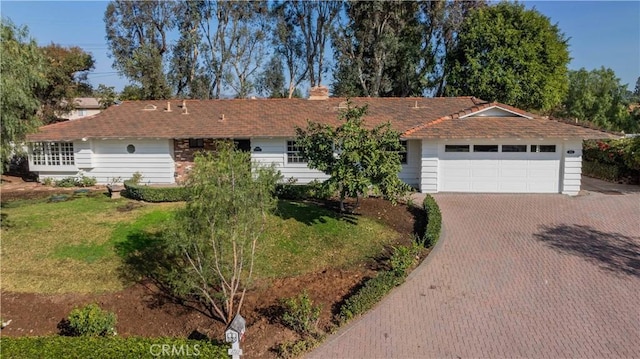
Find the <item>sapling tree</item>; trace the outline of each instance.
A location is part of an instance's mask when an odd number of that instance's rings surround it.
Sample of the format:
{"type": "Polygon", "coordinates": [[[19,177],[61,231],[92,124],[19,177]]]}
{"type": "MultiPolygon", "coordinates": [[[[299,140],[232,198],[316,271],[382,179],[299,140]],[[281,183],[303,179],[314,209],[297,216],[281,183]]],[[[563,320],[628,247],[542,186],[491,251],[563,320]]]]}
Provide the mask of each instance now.
{"type": "Polygon", "coordinates": [[[363,119],[367,111],[367,107],[352,106],[349,102],[346,110],[340,113],[339,118],[343,123],[336,127],[310,121],[306,129],[297,128],[297,143],[300,147],[302,157],[306,159],[310,168],[317,169],[331,176],[323,185],[337,189],[340,197],[340,210],[345,211],[344,200],[348,197],[359,199],[360,196],[366,196],[370,193],[380,193],[386,198],[394,200],[408,191],[409,187],[399,179],[398,175],[401,169],[401,158],[400,153],[403,149],[400,140],[400,134],[391,128],[390,123],[386,123],[376,126],[371,129],[366,128],[363,119]]]}
{"type": "Polygon", "coordinates": [[[180,258],[172,271],[174,275],[167,276],[178,296],[196,298],[208,307],[213,316],[228,324],[241,309],[245,293],[252,279],[254,263],[259,240],[264,231],[268,216],[276,208],[276,200],[273,195],[279,175],[273,167],[259,167],[250,163],[250,153],[235,150],[229,142],[219,142],[215,152],[202,153],[196,156],[193,171],[189,174],[188,185],[192,195],[185,208],[176,214],[176,225],[166,243],[172,253],[180,258]]]}

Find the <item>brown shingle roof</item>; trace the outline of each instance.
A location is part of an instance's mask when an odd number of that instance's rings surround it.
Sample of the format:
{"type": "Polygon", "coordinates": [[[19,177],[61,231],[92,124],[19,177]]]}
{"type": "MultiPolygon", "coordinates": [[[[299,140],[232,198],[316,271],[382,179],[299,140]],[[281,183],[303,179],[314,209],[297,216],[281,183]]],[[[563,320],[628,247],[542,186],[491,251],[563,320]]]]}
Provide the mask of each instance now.
{"type": "MultiPolygon", "coordinates": [[[[112,106],[98,115],[41,127],[37,133],[28,136],[28,141],[60,141],[84,138],[240,138],[263,137],[294,137],[296,127],[306,127],[307,120],[335,125],[341,108],[345,106],[345,98],[330,98],[326,100],[284,99],[186,100],[187,114],[183,114],[182,101],[126,101],[117,106],[112,106]],[[166,112],[167,102],[171,102],[171,112],[166,112]],[[156,110],[144,110],[154,106],[156,110]]],[[[467,137],[474,138],[497,137],[609,137],[601,132],[554,121],[536,118],[535,121],[519,118],[478,118],[459,119],[459,117],[495,105],[470,97],[448,98],[351,98],[353,105],[369,105],[365,123],[370,126],[390,121],[395,129],[401,132],[408,138],[454,138],[467,137]]],[[[519,114],[525,112],[501,104],[519,114]]]]}
{"type": "Polygon", "coordinates": [[[590,128],[560,120],[543,117],[527,112],[505,104],[485,102],[464,110],[444,116],[411,129],[404,133],[404,138],[453,139],[511,138],[577,138],[584,139],[615,138],[620,136],[602,130],[590,128]],[[514,112],[514,116],[498,117],[464,117],[466,116],[495,106],[514,112]],[[526,117],[517,116],[518,114],[526,117]]]}

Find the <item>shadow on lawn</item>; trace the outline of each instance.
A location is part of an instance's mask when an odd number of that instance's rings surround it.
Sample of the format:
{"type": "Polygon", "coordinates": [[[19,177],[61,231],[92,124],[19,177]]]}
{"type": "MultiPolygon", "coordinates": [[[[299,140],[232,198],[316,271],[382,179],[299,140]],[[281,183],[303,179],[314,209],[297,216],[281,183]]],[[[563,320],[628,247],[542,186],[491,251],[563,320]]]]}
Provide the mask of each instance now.
{"type": "Polygon", "coordinates": [[[181,265],[182,257],[173,250],[168,248],[169,244],[163,233],[154,233],[143,231],[136,231],[127,235],[127,240],[115,244],[115,252],[122,258],[122,264],[119,269],[119,277],[125,284],[141,283],[153,294],[147,305],[151,308],[157,308],[167,303],[177,304],[187,309],[195,310],[213,319],[218,319],[212,307],[206,305],[201,301],[189,295],[180,296],[175,294],[177,289],[173,285],[180,282],[174,269],[181,265]]]}
{"type": "Polygon", "coordinates": [[[276,213],[274,214],[284,220],[290,219],[294,219],[299,222],[310,226],[319,223],[326,223],[328,218],[345,221],[351,224],[357,224],[357,216],[351,213],[340,213],[338,209],[339,205],[334,204],[332,201],[322,202],[299,202],[280,200],[277,205],[276,213]]]}
{"type": "Polygon", "coordinates": [[[608,233],[597,230],[589,226],[579,225],[568,225],[564,224],[556,226],[543,226],[541,231],[533,235],[550,247],[565,253],[579,256],[597,265],[601,268],[612,272],[635,276],[640,276],[640,237],[631,237],[616,233],[608,233]]]}

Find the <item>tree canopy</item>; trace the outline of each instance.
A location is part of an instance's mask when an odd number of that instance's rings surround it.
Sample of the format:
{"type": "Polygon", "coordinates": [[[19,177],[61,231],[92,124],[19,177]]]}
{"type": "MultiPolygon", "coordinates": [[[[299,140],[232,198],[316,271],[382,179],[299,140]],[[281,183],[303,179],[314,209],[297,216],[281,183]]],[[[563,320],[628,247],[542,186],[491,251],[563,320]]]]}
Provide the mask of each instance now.
{"type": "Polygon", "coordinates": [[[87,79],[87,75],[94,67],[94,58],[79,47],[64,47],[53,43],[42,48],[43,53],[47,63],[46,70],[47,85],[38,91],[38,97],[42,105],[41,112],[42,119],[45,124],[58,121],[60,116],[73,110],[76,107],[72,100],[77,97],[90,96],[92,93],[92,88],[87,79]]]}
{"type": "Polygon", "coordinates": [[[583,68],[576,71],[569,71],[569,90],[560,107],[554,111],[557,116],[565,117],[593,124],[602,128],[619,131],[632,132],[639,130],[638,118],[632,115],[626,85],[622,85],[613,70],[604,67],[588,71],[583,68]]]}
{"type": "Polygon", "coordinates": [[[0,114],[2,123],[0,140],[1,144],[2,171],[8,158],[12,154],[14,147],[24,141],[26,135],[35,130],[42,123],[37,115],[40,108],[37,92],[47,86],[46,69],[46,60],[36,43],[30,36],[27,27],[18,27],[8,20],[2,19],[1,24],[1,38],[0,75],[0,114]]]}
{"type": "Polygon", "coordinates": [[[394,200],[408,191],[408,186],[401,181],[398,176],[401,169],[401,158],[400,153],[403,149],[398,132],[392,129],[389,123],[379,125],[369,130],[364,127],[364,117],[367,111],[366,107],[353,107],[349,103],[346,109],[338,116],[343,123],[336,127],[310,121],[306,129],[297,128],[297,141],[302,157],[308,160],[308,167],[327,173],[331,177],[322,184],[338,191],[340,197],[340,210],[344,211],[344,200],[348,197],[358,198],[362,196],[366,196],[371,192],[380,193],[387,198],[394,200]]]}
{"type": "Polygon", "coordinates": [[[450,70],[445,89],[446,96],[474,96],[487,100],[501,102],[528,110],[549,111],[561,102],[568,88],[567,73],[567,66],[570,60],[567,40],[556,25],[552,25],[549,19],[535,10],[526,10],[523,4],[507,2],[502,2],[496,5],[485,7],[472,11],[460,29],[456,46],[448,55],[447,66],[450,70]]]}

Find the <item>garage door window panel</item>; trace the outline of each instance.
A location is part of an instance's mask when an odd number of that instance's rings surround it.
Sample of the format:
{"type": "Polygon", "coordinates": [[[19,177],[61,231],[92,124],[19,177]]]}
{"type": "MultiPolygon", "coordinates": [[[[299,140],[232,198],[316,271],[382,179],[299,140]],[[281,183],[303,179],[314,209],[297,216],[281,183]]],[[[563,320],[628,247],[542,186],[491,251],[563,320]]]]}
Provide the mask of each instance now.
{"type": "Polygon", "coordinates": [[[470,146],[468,145],[445,145],[445,152],[469,152],[470,146]]]}
{"type": "Polygon", "coordinates": [[[527,152],[527,146],[525,145],[502,145],[502,152],[512,153],[517,152],[527,152]]]}
{"type": "Polygon", "coordinates": [[[556,145],[531,145],[531,152],[534,153],[555,153],[556,151],[556,145]]]}
{"type": "Polygon", "coordinates": [[[473,147],[473,151],[476,152],[498,152],[498,145],[474,145],[473,147]]]}

